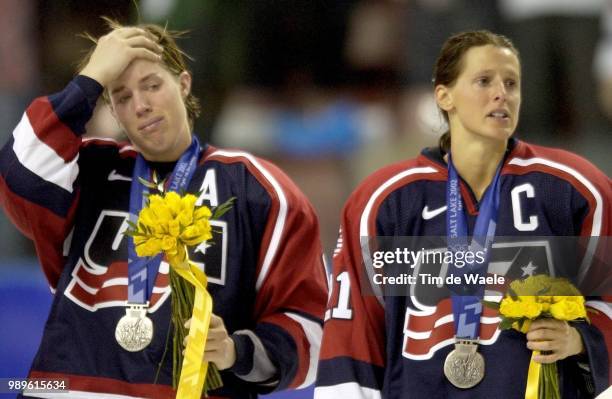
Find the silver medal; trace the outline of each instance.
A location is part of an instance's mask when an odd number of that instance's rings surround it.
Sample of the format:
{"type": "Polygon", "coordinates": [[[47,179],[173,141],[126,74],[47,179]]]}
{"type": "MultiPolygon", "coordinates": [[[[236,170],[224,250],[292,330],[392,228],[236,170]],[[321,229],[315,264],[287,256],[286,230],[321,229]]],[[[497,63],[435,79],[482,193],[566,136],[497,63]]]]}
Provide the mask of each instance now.
{"type": "Polygon", "coordinates": [[[153,322],[148,318],[147,313],[148,303],[146,304],[131,304],[126,309],[126,315],[121,318],[116,326],[115,337],[119,345],[127,351],[132,352],[137,352],[142,350],[148,346],[151,342],[153,337],[153,322]]]}
{"type": "Polygon", "coordinates": [[[484,357],[477,351],[478,345],[475,340],[458,340],[455,345],[455,349],[448,354],[445,360],[444,367],[444,373],[448,380],[455,386],[459,388],[465,389],[473,387],[479,383],[483,379],[485,372],[484,357]]]}

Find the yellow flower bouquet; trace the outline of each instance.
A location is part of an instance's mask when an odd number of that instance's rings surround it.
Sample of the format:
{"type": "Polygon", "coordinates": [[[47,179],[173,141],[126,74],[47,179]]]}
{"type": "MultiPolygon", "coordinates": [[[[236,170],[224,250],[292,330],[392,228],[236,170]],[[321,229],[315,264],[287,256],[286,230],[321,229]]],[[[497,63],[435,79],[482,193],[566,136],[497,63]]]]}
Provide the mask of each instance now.
{"type": "MultiPolygon", "coordinates": [[[[484,301],[485,305],[498,309],[501,319],[499,328],[503,330],[512,328],[523,333],[527,333],[533,320],[540,318],[552,318],[565,321],[588,320],[585,305],[585,300],[577,288],[564,278],[554,278],[547,275],[535,275],[522,280],[513,281],[500,303],[484,301]]],[[[555,399],[560,398],[558,376],[556,362],[545,364],[534,363],[533,356],[529,368],[526,398],[555,399]]]]}
{"type": "MultiPolygon", "coordinates": [[[[146,199],[145,206],[141,209],[136,223],[131,223],[125,234],[133,237],[136,254],[141,257],[150,257],[163,253],[170,267],[170,284],[172,295],[172,310],[171,315],[174,332],[173,347],[173,387],[184,397],[200,397],[202,390],[206,392],[223,386],[220,375],[214,364],[202,363],[205,341],[212,310],[212,299],[206,289],[206,275],[189,260],[187,248],[212,239],[212,230],[210,219],[217,219],[230,209],[234,198],[217,207],[212,210],[205,206],[196,206],[197,196],[190,194],[182,195],[172,192],[150,195],[146,199]],[[197,330],[194,325],[195,319],[199,319],[199,340],[190,340],[183,356],[183,346],[184,337],[191,333],[183,324],[192,317],[191,330],[197,330]],[[200,359],[197,365],[192,359],[200,359]],[[194,374],[197,378],[192,378],[188,373],[194,374]],[[200,378],[198,383],[189,383],[200,378]],[[188,388],[180,386],[190,384],[188,388]],[[190,346],[196,347],[195,352],[190,346]]],[[[147,187],[157,189],[160,185],[143,181],[147,187]]]]}

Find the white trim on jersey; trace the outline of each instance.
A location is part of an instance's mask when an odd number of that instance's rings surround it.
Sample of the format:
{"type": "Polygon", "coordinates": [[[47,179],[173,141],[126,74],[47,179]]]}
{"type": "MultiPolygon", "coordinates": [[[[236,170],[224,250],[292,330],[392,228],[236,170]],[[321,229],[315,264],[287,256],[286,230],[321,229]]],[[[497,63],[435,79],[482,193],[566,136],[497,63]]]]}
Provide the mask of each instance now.
{"type": "Polygon", "coordinates": [[[82,137],[82,142],[85,143],[91,141],[101,141],[108,142],[116,144],[117,144],[120,142],[115,139],[107,137],[84,137],[83,139],[82,137]]]}
{"type": "MultiPolygon", "coordinates": [[[[423,173],[437,173],[436,169],[432,167],[416,167],[401,172],[388,179],[378,187],[370,197],[362,214],[360,221],[360,238],[366,237],[370,237],[368,229],[368,224],[371,212],[375,202],[382,193],[389,187],[403,178],[414,174],[423,173]]],[[[382,299],[382,292],[379,286],[371,284],[372,288],[375,293],[378,300],[383,307],[384,303],[382,299]]],[[[367,245],[361,245],[362,249],[362,256],[364,260],[370,259],[369,246],[367,245]]],[[[372,277],[370,268],[366,268],[370,282],[372,277]]]]}
{"type": "Polygon", "coordinates": [[[64,159],[56,153],[56,151],[38,138],[35,133],[26,113],[24,113],[22,118],[16,127],[13,132],[14,141],[13,150],[21,164],[26,168],[44,180],[56,185],[71,193],[73,192],[73,184],[78,174],[79,170],[77,162],[78,158],[78,153],[71,162],[66,163],[64,159]]]}
{"type": "Polygon", "coordinates": [[[275,224],[273,232],[268,249],[265,256],[259,275],[256,282],[256,290],[259,290],[266,278],[279,246],[286,219],[288,208],[286,197],[279,183],[268,170],[264,168],[262,164],[252,155],[248,153],[240,151],[216,150],[208,157],[219,156],[230,158],[238,158],[242,157],[248,159],[251,163],[272,186],[276,192],[279,199],[279,212],[275,224]]]}
{"type": "Polygon", "coordinates": [[[611,398],[612,396],[612,386],[611,386],[608,388],[595,398],[596,399],[602,399],[611,398]]]}
{"type": "MultiPolygon", "coordinates": [[[[402,353],[402,356],[409,359],[414,360],[426,360],[431,359],[436,352],[440,349],[453,344],[456,342],[455,336],[446,340],[444,340],[432,346],[427,353],[420,355],[407,354],[404,350],[402,353]]],[[[486,340],[482,339],[478,340],[478,344],[483,345],[490,345],[494,344],[497,340],[501,332],[499,328],[495,330],[495,331],[492,337],[486,340]]],[[[406,346],[408,337],[405,334],[403,344],[404,348],[406,346]]]]}
{"type": "Polygon", "coordinates": [[[340,398],[363,399],[382,399],[381,393],[379,390],[363,387],[354,382],[350,382],[329,386],[321,386],[315,387],[314,394],[314,399],[336,399],[340,398]]]}
{"type": "MultiPolygon", "coordinates": [[[[80,269],[85,269],[85,272],[93,275],[106,273],[108,268],[101,273],[97,273],[91,268],[86,265],[82,258],[78,259],[75,269],[71,272],[72,278],[64,291],[64,295],[79,306],[93,313],[99,309],[111,307],[128,307],[127,300],[112,300],[104,302],[98,302],[92,306],[82,301],[73,294],[76,285],[91,295],[95,295],[103,288],[115,285],[120,285],[127,286],[128,278],[116,278],[105,281],[100,288],[91,287],[86,284],[79,277],[79,273],[80,269]]],[[[161,294],[161,296],[154,305],[149,307],[147,310],[148,313],[153,313],[157,311],[166,300],[170,297],[171,291],[170,286],[168,285],[165,287],[154,286],[152,293],[161,294]]],[[[169,266],[163,260],[160,264],[159,273],[167,274],[169,266]]]]}
{"type": "MultiPolygon", "coordinates": [[[[432,329],[428,331],[419,332],[411,331],[413,330],[404,329],[404,334],[406,338],[416,339],[420,340],[424,339],[428,339],[431,335],[434,329],[444,324],[452,323],[454,319],[453,314],[449,314],[436,320],[432,329]]],[[[408,318],[411,312],[406,312],[406,321],[408,318]]],[[[416,313],[411,313],[414,314],[416,313]]]]}
{"type": "MultiPolygon", "coordinates": [[[[404,328],[409,325],[409,316],[430,316],[436,312],[438,306],[427,306],[419,303],[415,296],[411,295],[414,304],[422,310],[415,310],[408,307],[406,309],[404,324],[403,348],[407,347],[408,339],[415,340],[420,340],[429,339],[434,329],[444,324],[452,323],[454,319],[453,313],[446,315],[436,320],[431,330],[418,332],[404,328]]],[[[453,337],[442,341],[432,346],[427,353],[418,355],[402,352],[403,357],[414,360],[427,360],[433,357],[437,350],[455,343],[455,337],[453,337]]],[[[478,344],[486,345],[490,345],[496,342],[501,331],[498,328],[490,339],[481,339],[478,344]]],[[[481,325],[488,324],[496,324],[502,320],[498,317],[491,317],[481,316],[480,321],[481,325]]]]}
{"type": "Polygon", "coordinates": [[[121,153],[129,151],[137,151],[136,148],[131,145],[127,145],[119,149],[119,153],[121,153]]]}
{"type": "Polygon", "coordinates": [[[596,203],[595,209],[593,215],[593,220],[591,232],[591,236],[599,236],[601,232],[602,219],[603,215],[603,200],[601,195],[594,185],[583,175],[576,170],[566,165],[546,159],[537,157],[528,159],[518,158],[514,158],[509,161],[509,164],[526,167],[535,164],[542,164],[562,171],[569,174],[575,178],[589,190],[595,199],[596,203]]]}
{"type": "MultiPolygon", "coordinates": [[[[603,214],[603,198],[596,188],[586,177],[576,170],[566,165],[546,159],[537,157],[528,159],[518,158],[514,158],[510,160],[509,164],[520,166],[529,166],[535,164],[542,164],[562,171],[569,174],[575,178],[586,187],[593,196],[595,200],[596,204],[593,214],[591,237],[599,237],[601,233],[603,214]]],[[[584,280],[591,265],[591,261],[597,247],[597,239],[590,239],[579,270],[578,281],[579,285],[584,280]]]]}
{"type": "MultiPolygon", "coordinates": [[[[256,383],[266,381],[273,377],[277,370],[276,366],[273,363],[259,337],[252,330],[239,330],[234,332],[234,334],[239,334],[247,336],[252,341],[254,349],[253,354],[253,362],[252,369],[245,375],[236,374],[237,377],[245,381],[256,383]]],[[[278,381],[274,381],[274,385],[278,384],[278,381]]]]}
{"type": "Polygon", "coordinates": [[[307,387],[315,382],[318,366],[320,347],[323,331],[321,325],[295,313],[285,312],[284,314],[295,321],[300,324],[309,344],[309,363],[307,375],[302,383],[295,389],[301,389],[307,387]]]}
{"type": "Polygon", "coordinates": [[[609,303],[602,301],[594,300],[590,300],[585,302],[585,305],[597,310],[603,313],[610,319],[612,319],[612,307],[609,303]]]}

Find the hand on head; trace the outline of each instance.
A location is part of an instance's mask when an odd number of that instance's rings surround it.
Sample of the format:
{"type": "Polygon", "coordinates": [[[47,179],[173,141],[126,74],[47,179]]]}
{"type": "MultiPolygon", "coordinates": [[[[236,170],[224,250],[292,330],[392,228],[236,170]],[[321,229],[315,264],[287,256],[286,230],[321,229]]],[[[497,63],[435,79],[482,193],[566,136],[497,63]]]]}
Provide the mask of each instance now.
{"type": "Polygon", "coordinates": [[[119,77],[132,61],[139,58],[148,60],[154,62],[160,61],[163,49],[156,41],[154,35],[141,28],[133,27],[123,27],[114,30],[99,39],[93,52],[87,64],[80,73],[97,81],[104,87],[119,77]]]}

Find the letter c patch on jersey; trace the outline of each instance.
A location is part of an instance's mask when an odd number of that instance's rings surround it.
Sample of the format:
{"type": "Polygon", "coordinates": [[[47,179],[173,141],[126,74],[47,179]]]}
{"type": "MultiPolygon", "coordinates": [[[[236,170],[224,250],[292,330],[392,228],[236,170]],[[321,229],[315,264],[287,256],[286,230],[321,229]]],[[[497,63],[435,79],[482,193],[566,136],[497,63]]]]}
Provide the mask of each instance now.
{"type": "Polygon", "coordinates": [[[529,183],[526,183],[515,187],[511,191],[511,195],[514,227],[520,231],[535,231],[539,226],[537,215],[529,215],[527,219],[523,214],[521,205],[521,198],[535,198],[535,191],[533,185],[529,183]]]}

